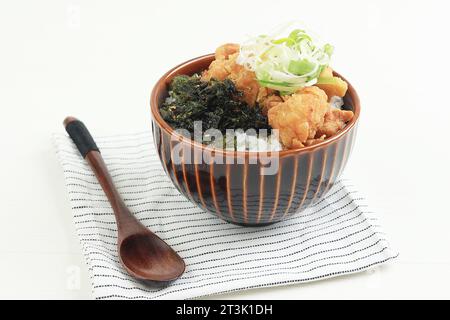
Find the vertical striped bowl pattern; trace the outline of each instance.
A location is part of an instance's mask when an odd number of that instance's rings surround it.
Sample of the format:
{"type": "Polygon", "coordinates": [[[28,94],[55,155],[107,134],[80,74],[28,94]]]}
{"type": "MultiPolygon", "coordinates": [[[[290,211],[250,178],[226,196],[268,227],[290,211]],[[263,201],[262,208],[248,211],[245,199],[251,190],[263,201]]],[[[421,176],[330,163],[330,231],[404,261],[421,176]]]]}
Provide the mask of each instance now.
{"type": "Polygon", "coordinates": [[[163,167],[177,189],[191,201],[203,209],[229,222],[247,226],[262,226],[280,221],[289,216],[300,212],[321,199],[338,179],[346,165],[354,143],[360,110],[359,99],[353,87],[349,83],[349,90],[344,98],[345,108],[354,111],[355,116],[342,131],[321,143],[297,150],[286,150],[269,155],[247,152],[236,152],[213,149],[178,134],[163,120],[159,113],[159,106],[167,96],[167,87],[173,77],[182,74],[192,74],[206,69],[214,58],[213,53],[187,61],[172,69],[159,80],[152,91],[151,102],[153,138],[163,167]],[[263,174],[269,159],[274,166],[274,158],[279,167],[274,174],[263,174]]]}

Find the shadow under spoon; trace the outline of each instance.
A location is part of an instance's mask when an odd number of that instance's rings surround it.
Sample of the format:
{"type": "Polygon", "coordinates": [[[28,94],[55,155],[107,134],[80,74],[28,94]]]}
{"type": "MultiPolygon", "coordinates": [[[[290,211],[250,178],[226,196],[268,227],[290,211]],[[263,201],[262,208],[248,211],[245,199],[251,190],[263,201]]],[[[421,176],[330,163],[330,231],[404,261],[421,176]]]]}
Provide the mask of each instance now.
{"type": "Polygon", "coordinates": [[[174,280],[183,274],[185,268],[185,264],[182,258],[166,243],[146,227],[139,221],[135,217],[127,207],[115,186],[104,161],[96,144],[85,125],[80,121],[73,117],[67,117],[64,121],[65,128],[77,147],[83,158],[87,161],[99,182],[109,201],[114,212],[118,231],[118,238],[117,242],[119,259],[124,269],[133,277],[142,280],[156,282],[165,282],[174,280]]]}

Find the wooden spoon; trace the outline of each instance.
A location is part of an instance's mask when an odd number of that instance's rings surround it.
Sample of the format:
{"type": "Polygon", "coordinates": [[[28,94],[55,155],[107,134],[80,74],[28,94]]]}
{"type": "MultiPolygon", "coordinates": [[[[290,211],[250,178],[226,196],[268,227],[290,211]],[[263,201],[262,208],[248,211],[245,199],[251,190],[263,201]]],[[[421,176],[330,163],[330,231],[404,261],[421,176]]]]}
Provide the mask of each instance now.
{"type": "Polygon", "coordinates": [[[87,161],[93,171],[106,195],[113,209],[118,229],[118,253],[120,261],[126,271],[132,276],[138,279],[158,282],[174,280],[183,274],[185,268],[185,264],[182,258],[167,244],[137,220],[127,207],[114,185],[112,179],[96,144],[89,132],[82,122],[73,117],[67,117],[64,121],[64,125],[66,130],[74,142],[81,154],[87,161]]]}

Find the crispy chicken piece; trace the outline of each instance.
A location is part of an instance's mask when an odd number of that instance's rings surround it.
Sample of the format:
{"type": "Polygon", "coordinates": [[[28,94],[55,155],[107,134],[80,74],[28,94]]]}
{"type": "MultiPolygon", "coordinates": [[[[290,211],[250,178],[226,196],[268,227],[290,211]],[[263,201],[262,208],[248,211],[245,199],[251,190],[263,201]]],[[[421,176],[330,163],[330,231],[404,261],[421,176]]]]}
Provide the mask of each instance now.
{"type": "Polygon", "coordinates": [[[324,135],[323,135],[318,138],[310,139],[307,140],[304,145],[307,146],[315,145],[316,144],[321,142],[325,140],[326,136],[324,135]]]}
{"type": "Polygon", "coordinates": [[[323,125],[319,127],[317,132],[317,136],[321,136],[323,135],[327,137],[327,138],[335,134],[339,131],[343,129],[348,121],[352,119],[354,115],[352,111],[336,109],[334,108],[329,108],[327,112],[325,113],[323,125]]]}
{"type": "Polygon", "coordinates": [[[239,72],[236,65],[236,60],[239,50],[239,44],[228,43],[217,48],[215,52],[215,59],[210,65],[208,69],[203,72],[202,78],[207,81],[213,78],[222,81],[228,77],[229,77],[232,72],[239,72]]]}
{"type": "Polygon", "coordinates": [[[230,68],[229,66],[230,64],[228,60],[218,60],[216,59],[210,64],[209,69],[205,70],[202,74],[202,80],[207,81],[211,80],[213,78],[217,80],[222,81],[226,79],[229,75],[231,73],[228,71],[230,68]]]}
{"type": "Polygon", "coordinates": [[[240,48],[239,44],[231,43],[227,43],[217,48],[215,52],[215,59],[218,60],[224,60],[229,58],[229,56],[239,52],[240,48]]]}
{"type": "Polygon", "coordinates": [[[260,87],[257,98],[256,100],[261,107],[264,114],[267,115],[268,110],[269,110],[273,107],[284,101],[282,97],[277,94],[275,90],[268,88],[264,87],[260,87]]]}
{"type": "Polygon", "coordinates": [[[275,129],[279,129],[279,136],[281,141],[284,146],[291,149],[304,147],[307,140],[315,138],[318,128],[323,126],[325,113],[328,109],[327,96],[323,90],[313,86],[300,89],[283,102],[278,104],[270,109],[268,113],[269,124],[275,129]]]}
{"type": "MultiPolygon", "coordinates": [[[[235,63],[235,65],[230,74],[229,77],[235,84],[237,89],[243,93],[243,99],[249,106],[254,106],[257,98],[260,87],[259,83],[257,82],[255,73],[248,70],[244,67],[235,63]]],[[[236,54],[235,61],[236,59],[238,54],[236,54]]]]}
{"type": "Polygon", "coordinates": [[[216,49],[215,56],[216,59],[211,63],[208,69],[203,72],[202,79],[207,81],[213,78],[219,80],[223,80],[228,78],[234,82],[236,86],[236,88],[244,94],[243,99],[249,106],[254,106],[260,89],[261,87],[257,81],[255,73],[236,63],[236,60],[239,54],[239,45],[235,44],[226,44],[216,49]]]}

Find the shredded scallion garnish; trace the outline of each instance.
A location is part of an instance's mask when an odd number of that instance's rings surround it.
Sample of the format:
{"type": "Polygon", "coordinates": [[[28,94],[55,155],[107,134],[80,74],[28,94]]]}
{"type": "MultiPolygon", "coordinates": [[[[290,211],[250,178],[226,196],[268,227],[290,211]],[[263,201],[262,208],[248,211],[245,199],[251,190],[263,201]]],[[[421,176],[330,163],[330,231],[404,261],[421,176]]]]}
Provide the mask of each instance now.
{"type": "Polygon", "coordinates": [[[284,37],[279,37],[284,30],[272,35],[261,35],[250,39],[241,45],[240,52],[237,62],[242,65],[255,72],[257,79],[261,85],[285,93],[291,93],[302,87],[309,86],[316,84],[319,76],[323,69],[329,64],[331,56],[333,52],[333,47],[329,44],[322,45],[303,29],[295,29],[284,37]]]}

